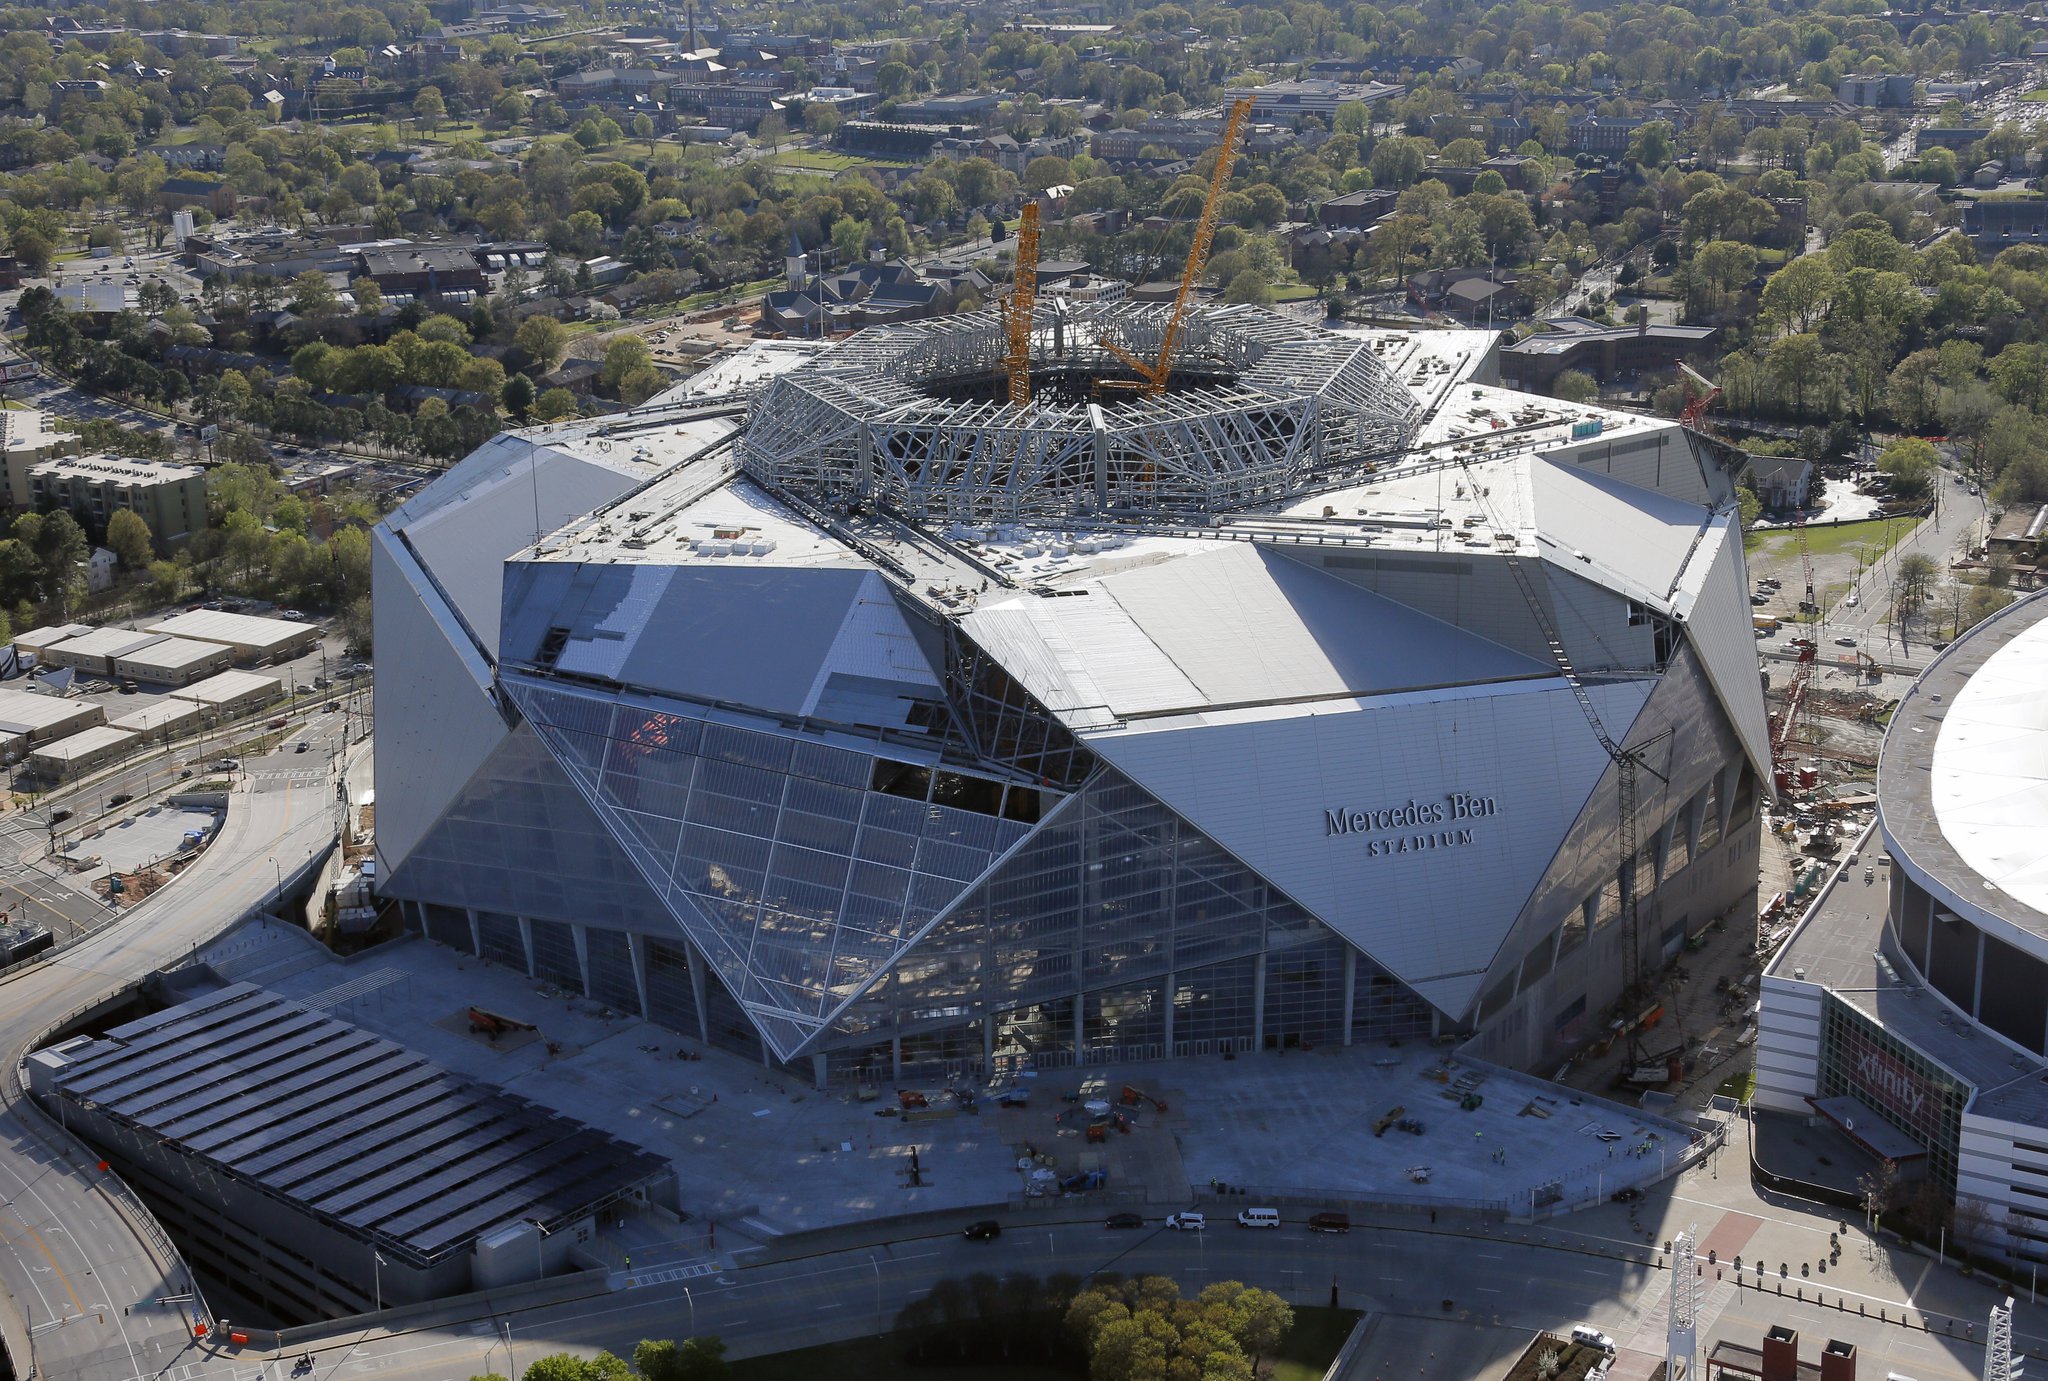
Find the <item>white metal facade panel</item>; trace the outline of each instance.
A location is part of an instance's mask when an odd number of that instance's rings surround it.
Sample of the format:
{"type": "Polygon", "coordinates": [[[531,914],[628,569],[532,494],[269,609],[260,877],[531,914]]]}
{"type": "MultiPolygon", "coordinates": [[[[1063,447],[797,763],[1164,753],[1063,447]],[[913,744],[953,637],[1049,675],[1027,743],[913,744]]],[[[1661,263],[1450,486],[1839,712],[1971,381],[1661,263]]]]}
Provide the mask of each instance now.
{"type": "Polygon", "coordinates": [[[2011,896],[2040,912],[2048,907],[2048,753],[2048,622],[2037,622],[1992,654],[1955,695],[1940,727],[1932,755],[1930,798],[1943,836],[1969,868],[2011,896]]]}
{"type": "Polygon", "coordinates": [[[834,640],[821,663],[804,700],[803,715],[814,714],[828,683],[835,674],[917,686],[940,692],[940,682],[922,654],[902,612],[879,573],[867,571],[834,640]]]}
{"type": "Polygon", "coordinates": [[[441,603],[431,590],[416,589],[403,561],[386,549],[392,537],[380,529],[372,535],[373,616],[382,647],[404,649],[402,655],[379,658],[378,687],[387,707],[404,706],[404,713],[388,713],[379,725],[375,746],[378,773],[388,782],[404,783],[403,789],[384,791],[378,803],[376,847],[386,873],[403,861],[438,817],[460,793],[508,731],[489,697],[489,673],[452,620],[429,609],[441,603]]]}
{"type": "Polygon", "coordinates": [[[1706,542],[1715,544],[1707,573],[1686,617],[1686,631],[1756,773],[1767,784],[1772,780],[1768,720],[1760,679],[1751,606],[1747,603],[1748,585],[1737,520],[1731,515],[1718,516],[1706,542]]]}
{"type": "MultiPolygon", "coordinates": [[[[1101,583],[1145,634],[1200,690],[1202,701],[1156,706],[1177,709],[1378,694],[1405,689],[1546,676],[1550,667],[1267,549],[1247,544],[1228,544],[1211,551],[1110,576],[1101,583]]],[[[1125,714],[1138,712],[1112,696],[1112,706],[1125,714]]]]}
{"type": "Polygon", "coordinates": [[[1531,464],[1538,528],[1554,547],[1545,547],[1545,557],[1623,594],[1666,608],[1695,541],[1712,514],[1708,508],[1637,487],[1599,473],[1572,469],[1546,459],[1531,464]]]}
{"type": "Polygon", "coordinates": [[[1818,985],[1768,974],[1762,979],[1754,1102],[1759,1108],[1798,1113],[1811,1111],[1807,1099],[1817,1093],[1823,989],[1818,985]]]}
{"type": "MultiPolygon", "coordinates": [[[[1281,718],[1087,736],[1088,745],[1411,986],[1439,983],[1448,1010],[1462,1011],[1458,993],[1480,980],[1608,761],[1567,686],[1553,680],[1462,694],[1390,697],[1281,718]],[[1493,813],[1477,819],[1453,819],[1452,794],[1492,798],[1493,813]],[[1401,823],[1337,831],[1352,812],[1403,811],[1401,823]],[[1444,807],[1446,820],[1417,825],[1406,822],[1409,807],[1444,807]]],[[[1618,737],[1644,697],[1642,686],[1624,685],[1590,691],[1618,737]]]]}
{"type": "Polygon", "coordinates": [[[485,448],[430,487],[429,494],[449,485],[454,496],[439,497],[422,517],[407,522],[401,514],[388,521],[399,527],[492,655],[497,654],[503,561],[555,528],[622,495],[643,477],[546,447],[515,440],[509,446],[485,448]]]}

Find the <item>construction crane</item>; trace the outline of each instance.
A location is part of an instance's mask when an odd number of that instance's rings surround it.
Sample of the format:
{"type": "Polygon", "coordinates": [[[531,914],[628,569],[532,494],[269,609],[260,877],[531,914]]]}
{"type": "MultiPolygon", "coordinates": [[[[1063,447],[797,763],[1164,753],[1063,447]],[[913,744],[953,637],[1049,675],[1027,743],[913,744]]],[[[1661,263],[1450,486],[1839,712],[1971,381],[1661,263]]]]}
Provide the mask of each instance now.
{"type": "Polygon", "coordinates": [[[1682,425],[1697,434],[1705,434],[1704,415],[1722,395],[1720,387],[1709,380],[1688,364],[1680,362],[1679,367],[1682,376],[1692,387],[1692,394],[1682,411],[1680,419],[1682,425]]]}
{"type": "Polygon", "coordinates": [[[1028,406],[1031,396],[1030,349],[1039,249],[1039,208],[1035,201],[1024,206],[1016,244],[1011,291],[1005,303],[1006,348],[1004,366],[1008,379],[1008,401],[1015,407],[1028,406]]]}
{"type": "Polygon", "coordinates": [[[1117,342],[1103,336],[1098,343],[1128,366],[1139,378],[1102,380],[1103,387],[1138,391],[1151,398],[1165,393],[1191,298],[1207,264],[1223,199],[1238,153],[1239,140],[1248,123],[1254,103],[1249,96],[1233,104],[1226,121],[1204,204],[1195,230],[1173,307],[1162,335],[1157,360],[1145,361],[1117,342]]]}

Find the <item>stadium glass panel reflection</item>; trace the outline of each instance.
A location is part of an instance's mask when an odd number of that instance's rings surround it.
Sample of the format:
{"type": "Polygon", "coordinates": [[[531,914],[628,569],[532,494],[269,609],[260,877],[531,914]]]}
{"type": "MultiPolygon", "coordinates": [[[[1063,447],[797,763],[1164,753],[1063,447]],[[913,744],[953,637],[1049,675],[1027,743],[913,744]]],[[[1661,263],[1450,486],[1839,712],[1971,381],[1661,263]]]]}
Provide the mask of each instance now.
{"type": "Polygon", "coordinates": [[[598,695],[520,683],[509,687],[537,732],[783,1057],[793,1054],[838,1008],[877,979],[915,936],[1031,827],[1002,815],[1007,793],[1037,791],[947,769],[924,766],[598,695]]]}

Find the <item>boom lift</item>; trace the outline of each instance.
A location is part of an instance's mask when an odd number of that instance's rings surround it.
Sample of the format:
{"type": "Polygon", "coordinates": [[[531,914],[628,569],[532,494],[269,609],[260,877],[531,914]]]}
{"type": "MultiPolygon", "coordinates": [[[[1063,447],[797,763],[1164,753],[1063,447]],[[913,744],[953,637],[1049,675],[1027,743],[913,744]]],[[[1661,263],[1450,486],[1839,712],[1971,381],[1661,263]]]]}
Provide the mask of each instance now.
{"type": "Polygon", "coordinates": [[[1102,379],[1101,387],[1137,391],[1150,398],[1165,394],[1184,326],[1188,305],[1208,261],[1223,198],[1238,154],[1239,140],[1247,125],[1254,103],[1249,96],[1233,104],[1226,121],[1205,201],[1195,231],[1172,310],[1162,336],[1157,360],[1145,361],[1117,342],[1103,336],[1098,343],[1140,376],[1136,379],[1102,379]]]}
{"type": "Polygon", "coordinates": [[[1004,307],[1006,342],[1004,366],[1008,379],[1008,401],[1015,407],[1028,406],[1031,396],[1030,349],[1039,249],[1039,207],[1034,201],[1023,208],[1015,253],[1012,288],[1004,307]]]}
{"type": "Polygon", "coordinates": [[[1695,390],[1682,411],[1680,420],[1682,425],[1698,434],[1705,434],[1704,415],[1723,394],[1720,388],[1689,365],[1681,362],[1679,368],[1682,376],[1695,390]]]}

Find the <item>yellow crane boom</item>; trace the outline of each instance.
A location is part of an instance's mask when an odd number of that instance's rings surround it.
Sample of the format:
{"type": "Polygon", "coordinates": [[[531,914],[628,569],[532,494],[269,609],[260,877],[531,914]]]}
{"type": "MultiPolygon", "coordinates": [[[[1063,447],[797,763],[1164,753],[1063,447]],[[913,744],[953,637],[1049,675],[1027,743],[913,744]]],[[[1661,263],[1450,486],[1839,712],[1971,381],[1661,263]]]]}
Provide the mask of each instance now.
{"type": "Polygon", "coordinates": [[[1108,386],[1133,388],[1155,397],[1165,392],[1185,324],[1187,308],[1207,264],[1221,207],[1238,153],[1240,139],[1250,119],[1254,101],[1249,96],[1232,104],[1218,148],[1207,192],[1156,361],[1143,361],[1119,344],[1105,338],[1099,342],[1140,376],[1138,381],[1104,381],[1108,386]]]}
{"type": "Polygon", "coordinates": [[[1030,339],[1034,307],[1039,247],[1039,209],[1035,201],[1023,208],[1015,251],[1012,288],[1005,306],[1006,348],[1004,366],[1008,379],[1008,401],[1015,407],[1028,406],[1031,395],[1030,362],[1030,339]]]}

